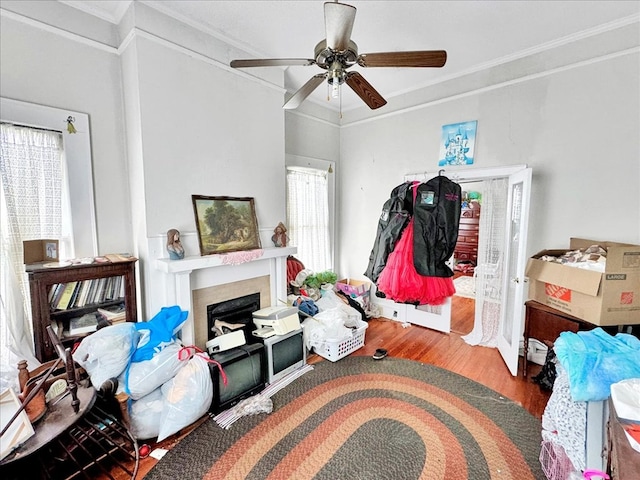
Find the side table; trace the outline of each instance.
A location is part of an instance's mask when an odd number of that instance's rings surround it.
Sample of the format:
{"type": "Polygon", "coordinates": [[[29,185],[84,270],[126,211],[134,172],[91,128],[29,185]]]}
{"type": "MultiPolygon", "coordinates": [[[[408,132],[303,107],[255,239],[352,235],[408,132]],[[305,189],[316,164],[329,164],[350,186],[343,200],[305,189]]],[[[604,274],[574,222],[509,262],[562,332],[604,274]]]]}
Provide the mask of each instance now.
{"type": "Polygon", "coordinates": [[[527,367],[528,339],[534,338],[540,341],[553,343],[558,337],[560,333],[565,331],[576,332],[580,330],[591,330],[596,326],[571,315],[552,308],[532,300],[528,300],[525,304],[524,348],[523,371],[523,377],[527,378],[527,367]]]}
{"type": "Polygon", "coordinates": [[[73,413],[72,396],[68,394],[55,404],[50,404],[44,416],[34,424],[35,434],[12,452],[0,462],[0,473],[3,479],[44,478],[73,478],[80,474],[89,475],[100,472],[104,473],[113,468],[118,468],[131,478],[135,478],[139,462],[137,443],[126,428],[112,415],[105,411],[96,404],[97,392],[92,386],[79,386],[77,393],[80,404],[79,413],[73,413]],[[127,465],[133,465],[133,469],[127,465]]]}

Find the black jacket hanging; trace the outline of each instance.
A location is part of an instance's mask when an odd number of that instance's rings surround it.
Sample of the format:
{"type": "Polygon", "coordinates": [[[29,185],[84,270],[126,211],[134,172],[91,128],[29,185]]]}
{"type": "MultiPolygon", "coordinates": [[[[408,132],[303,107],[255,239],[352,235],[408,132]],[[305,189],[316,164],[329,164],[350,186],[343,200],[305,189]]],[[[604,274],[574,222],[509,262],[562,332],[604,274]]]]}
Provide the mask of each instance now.
{"type": "Polygon", "coordinates": [[[461,208],[461,186],[444,176],[440,175],[418,186],[417,195],[414,207],[414,265],[418,273],[425,276],[446,277],[453,277],[453,272],[445,263],[453,254],[457,240],[461,208]]]}
{"type": "Polygon", "coordinates": [[[403,231],[407,225],[413,213],[413,197],[411,188],[412,182],[406,182],[392,189],[390,197],[383,205],[382,212],[379,220],[376,238],[365,274],[372,282],[377,283],[378,278],[386,263],[388,256],[393,250],[403,231]]]}

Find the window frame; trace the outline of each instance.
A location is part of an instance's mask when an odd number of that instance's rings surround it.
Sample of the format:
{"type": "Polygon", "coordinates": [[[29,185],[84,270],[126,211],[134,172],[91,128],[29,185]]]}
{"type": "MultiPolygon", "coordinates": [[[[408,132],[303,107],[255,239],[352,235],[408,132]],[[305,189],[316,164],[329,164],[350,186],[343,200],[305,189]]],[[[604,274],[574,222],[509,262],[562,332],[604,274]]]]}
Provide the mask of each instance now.
{"type": "Polygon", "coordinates": [[[90,135],[89,118],[88,114],[0,97],[0,120],[26,126],[61,131],[63,139],[67,170],[73,229],[73,237],[75,257],[97,256],[97,235],[90,135]],[[67,117],[75,118],[73,124],[77,133],[70,134],[67,130],[67,117]]]}
{"type": "Polygon", "coordinates": [[[285,157],[285,177],[287,168],[294,167],[305,168],[329,172],[328,179],[328,197],[329,223],[328,221],[329,234],[331,269],[335,270],[336,251],[335,234],[335,229],[336,217],[335,213],[336,195],[336,188],[335,184],[336,176],[336,166],[335,162],[316,158],[287,154],[285,157]]]}

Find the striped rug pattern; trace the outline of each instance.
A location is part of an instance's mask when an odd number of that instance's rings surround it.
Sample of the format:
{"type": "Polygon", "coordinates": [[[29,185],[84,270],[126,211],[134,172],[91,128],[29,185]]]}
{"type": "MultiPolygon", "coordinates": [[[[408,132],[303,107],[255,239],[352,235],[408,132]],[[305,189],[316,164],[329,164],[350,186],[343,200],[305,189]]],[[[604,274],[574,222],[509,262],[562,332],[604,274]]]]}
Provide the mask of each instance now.
{"type": "Polygon", "coordinates": [[[227,431],[211,421],[205,422],[170,451],[145,478],[154,479],[184,478],[195,479],[324,479],[328,480],[495,479],[545,479],[538,460],[541,440],[539,421],[518,405],[476,382],[434,366],[389,357],[377,361],[367,357],[350,356],[334,363],[325,361],[273,396],[274,408],[273,413],[241,418],[227,431]]]}

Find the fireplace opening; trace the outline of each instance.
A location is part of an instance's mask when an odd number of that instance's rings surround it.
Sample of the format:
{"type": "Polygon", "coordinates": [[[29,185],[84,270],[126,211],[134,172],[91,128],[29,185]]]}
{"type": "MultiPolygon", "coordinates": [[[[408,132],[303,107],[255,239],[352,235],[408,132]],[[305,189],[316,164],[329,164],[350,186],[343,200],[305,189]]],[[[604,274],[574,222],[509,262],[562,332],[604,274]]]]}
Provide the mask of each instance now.
{"type": "MultiPolygon", "coordinates": [[[[260,293],[254,293],[248,295],[209,305],[207,305],[207,310],[208,340],[213,339],[216,335],[216,321],[233,325],[240,324],[244,325],[242,328],[244,332],[246,343],[256,343],[253,341],[258,341],[251,333],[255,328],[253,322],[252,313],[260,309],[260,293]]],[[[223,332],[228,332],[223,326],[223,332]]]]}

